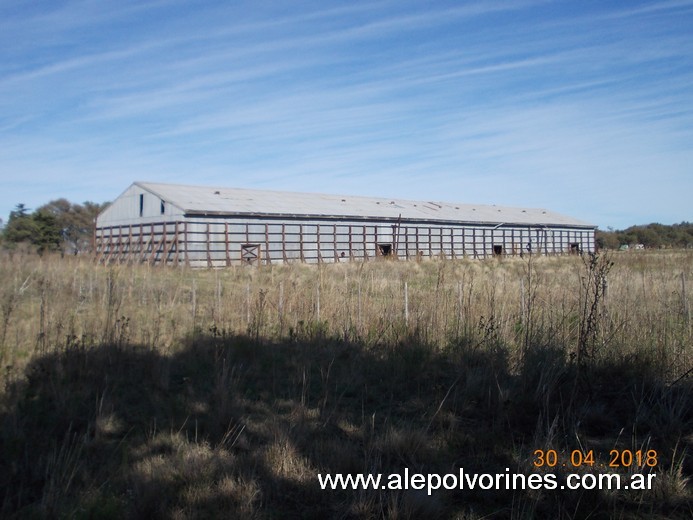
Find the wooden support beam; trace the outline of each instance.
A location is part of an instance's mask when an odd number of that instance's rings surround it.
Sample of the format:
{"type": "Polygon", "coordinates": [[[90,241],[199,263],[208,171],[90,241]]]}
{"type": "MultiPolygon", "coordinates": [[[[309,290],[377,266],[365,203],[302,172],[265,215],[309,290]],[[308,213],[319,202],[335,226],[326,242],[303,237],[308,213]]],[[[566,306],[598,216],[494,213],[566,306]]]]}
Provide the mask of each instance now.
{"type": "Polygon", "coordinates": [[[108,228],[104,228],[102,234],[102,239],[103,243],[102,250],[101,260],[106,266],[108,261],[108,254],[110,250],[111,235],[111,231],[110,227],[108,228]],[[108,236],[106,235],[106,231],[108,231],[108,236]]]}
{"type": "Polygon", "coordinates": [[[212,267],[211,249],[210,232],[210,225],[208,221],[206,224],[206,247],[207,263],[207,267],[210,268],[212,267]]]}
{"type": "MultiPolygon", "coordinates": [[[[106,249],[105,236],[105,228],[101,228],[98,232],[97,243],[96,250],[95,263],[101,263],[104,258],[104,254],[106,249]]],[[[95,236],[97,232],[95,229],[95,236]]]]}
{"type": "Polygon", "coordinates": [[[110,250],[110,244],[111,240],[110,231],[110,227],[108,230],[108,236],[106,236],[106,229],[104,228],[102,232],[102,252],[100,261],[107,265],[108,259],[108,254],[110,250]]]}
{"type": "Polygon", "coordinates": [[[187,221],[185,221],[184,224],[184,247],[185,247],[184,251],[185,263],[186,267],[190,267],[190,262],[188,246],[189,248],[189,241],[188,228],[187,221]]]}
{"type": "Polygon", "coordinates": [[[337,247],[337,226],[336,224],[332,224],[333,228],[333,239],[334,257],[334,261],[335,263],[339,262],[337,247]]]}
{"type": "Polygon", "coordinates": [[[150,224],[150,233],[149,246],[148,246],[151,250],[148,255],[147,262],[150,266],[155,259],[155,257],[158,246],[156,242],[155,232],[155,228],[153,224],[150,224]]]}
{"type": "Polygon", "coordinates": [[[265,252],[266,264],[268,265],[272,264],[271,263],[269,244],[269,228],[267,223],[265,223],[265,252]]]}
{"type": "Polygon", "coordinates": [[[548,230],[545,228],[543,228],[544,240],[544,252],[545,256],[548,256],[548,230]]]}
{"type": "Polygon", "coordinates": [[[164,222],[163,225],[163,236],[162,240],[163,244],[162,265],[167,265],[168,261],[167,255],[168,255],[167,229],[168,223],[164,222]]]}
{"type": "Polygon", "coordinates": [[[112,252],[113,246],[113,227],[109,227],[109,240],[107,252],[105,259],[105,265],[109,265],[113,251],[112,252]]]}
{"type": "Polygon", "coordinates": [[[305,262],[304,247],[303,225],[304,224],[300,224],[299,227],[299,242],[300,254],[300,258],[302,262],[305,262]]]}
{"type": "Polygon", "coordinates": [[[398,247],[397,240],[397,231],[396,224],[392,224],[392,236],[393,238],[392,253],[395,258],[399,257],[398,256],[397,245],[398,247]]]}
{"type": "Polygon", "coordinates": [[[349,259],[353,261],[353,255],[352,238],[353,234],[352,229],[352,225],[349,225],[348,229],[349,237],[348,241],[349,253],[349,259]]]}
{"type": "Polygon", "coordinates": [[[98,235],[99,229],[94,228],[92,235],[92,246],[91,251],[93,263],[98,263],[99,259],[99,253],[100,245],[98,239],[98,235]]]}
{"type": "Polygon", "coordinates": [[[408,261],[409,258],[409,232],[408,234],[409,229],[406,225],[404,229],[405,237],[405,256],[408,261]]]}
{"type": "Polygon", "coordinates": [[[321,247],[320,228],[320,224],[318,224],[317,227],[317,249],[318,263],[322,263],[321,247]]]}
{"type": "Polygon", "coordinates": [[[116,234],[113,230],[117,228],[113,228],[112,227],[113,239],[113,248],[114,250],[111,259],[117,263],[119,260],[120,250],[121,246],[120,237],[119,232],[120,234],[120,230],[118,227],[117,230],[118,234],[116,234]]]}
{"type": "Polygon", "coordinates": [[[156,245],[152,248],[152,250],[147,263],[150,265],[154,265],[156,262],[156,257],[162,245],[163,238],[156,242],[153,239],[153,243],[156,245]]]}
{"type": "MultiPolygon", "coordinates": [[[[139,226],[138,247],[137,251],[137,255],[141,261],[143,246],[144,248],[144,241],[143,237],[144,231],[143,224],[140,223],[139,226]]],[[[135,258],[133,258],[133,263],[135,260],[135,258]]]]}
{"type": "Polygon", "coordinates": [[[363,246],[364,260],[366,261],[369,259],[367,249],[367,227],[364,223],[362,230],[363,228],[363,246]]]}
{"type": "Polygon", "coordinates": [[[393,235],[394,235],[393,239],[394,253],[397,258],[399,258],[399,240],[401,225],[401,212],[398,216],[397,224],[393,225],[393,235]]]}
{"type": "Polygon", "coordinates": [[[125,229],[122,225],[118,227],[117,244],[117,250],[118,250],[116,258],[116,263],[121,264],[125,255],[125,237],[124,235],[125,229]]]}
{"type": "Polygon", "coordinates": [[[127,253],[128,259],[127,257],[128,262],[132,262],[133,237],[132,228],[132,224],[127,227],[129,228],[128,239],[127,253]]]}
{"type": "Polygon", "coordinates": [[[230,249],[229,238],[229,227],[228,222],[224,222],[224,234],[225,256],[225,262],[227,268],[231,265],[230,249]]]}
{"type": "Polygon", "coordinates": [[[100,259],[100,252],[102,247],[101,244],[101,229],[95,228],[93,235],[94,237],[93,242],[94,246],[92,250],[93,252],[93,259],[94,263],[99,263],[100,259]]]}
{"type": "Polygon", "coordinates": [[[178,266],[179,264],[179,223],[177,220],[175,223],[175,236],[171,247],[175,247],[174,264],[174,265],[178,266]]]}
{"type": "Polygon", "coordinates": [[[152,237],[150,236],[147,241],[143,246],[139,256],[139,261],[140,263],[144,263],[147,261],[148,251],[149,248],[152,247],[152,237]]]}

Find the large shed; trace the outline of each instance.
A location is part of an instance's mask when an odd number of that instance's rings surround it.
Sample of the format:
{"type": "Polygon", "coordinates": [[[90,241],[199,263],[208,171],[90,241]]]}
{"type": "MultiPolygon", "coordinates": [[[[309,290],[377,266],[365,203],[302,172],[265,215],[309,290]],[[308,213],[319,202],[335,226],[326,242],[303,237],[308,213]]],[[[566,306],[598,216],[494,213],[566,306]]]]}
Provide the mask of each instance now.
{"type": "Polygon", "coordinates": [[[135,182],[96,218],[95,249],[100,262],[137,262],[204,267],[292,262],[336,262],[352,260],[367,260],[389,256],[405,259],[440,257],[453,258],[481,258],[532,253],[546,255],[594,252],[595,226],[548,210],[353,196],[346,196],[140,182],[135,182]]]}

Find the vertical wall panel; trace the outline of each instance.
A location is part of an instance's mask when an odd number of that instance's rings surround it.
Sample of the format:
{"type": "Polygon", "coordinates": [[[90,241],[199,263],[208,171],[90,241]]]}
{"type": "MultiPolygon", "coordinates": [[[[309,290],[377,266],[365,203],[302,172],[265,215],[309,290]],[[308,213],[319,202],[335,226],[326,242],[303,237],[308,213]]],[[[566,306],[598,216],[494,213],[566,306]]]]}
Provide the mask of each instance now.
{"type": "Polygon", "coordinates": [[[486,258],[494,256],[494,246],[501,246],[503,255],[525,254],[529,244],[533,254],[569,254],[577,246],[580,252],[594,252],[594,230],[586,228],[506,225],[498,226],[465,223],[460,225],[407,222],[383,223],[350,221],[286,220],[220,218],[216,219],[185,219],[181,221],[133,222],[126,225],[102,226],[95,230],[95,256],[101,263],[135,262],[159,264],[221,267],[241,264],[241,246],[251,244],[260,245],[262,264],[298,261],[312,262],[333,262],[348,259],[371,261],[378,256],[378,245],[387,246],[401,258],[437,257],[443,255],[447,258],[486,258]]]}

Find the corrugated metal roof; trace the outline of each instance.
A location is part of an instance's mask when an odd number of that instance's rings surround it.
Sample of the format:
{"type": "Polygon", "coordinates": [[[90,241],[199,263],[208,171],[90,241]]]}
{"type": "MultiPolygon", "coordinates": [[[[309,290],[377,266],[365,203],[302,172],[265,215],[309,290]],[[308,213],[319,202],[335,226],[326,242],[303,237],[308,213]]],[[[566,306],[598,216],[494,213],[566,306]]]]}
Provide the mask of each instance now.
{"type": "Polygon", "coordinates": [[[471,222],[477,223],[541,225],[566,225],[592,228],[596,226],[564,215],[543,209],[518,208],[490,205],[478,205],[432,201],[416,201],[358,196],[336,195],[200,186],[193,186],[145,182],[134,183],[169,203],[175,205],[189,215],[209,215],[284,216],[288,217],[305,216],[325,218],[344,218],[363,219],[368,218],[397,219],[420,221],[471,222]]]}

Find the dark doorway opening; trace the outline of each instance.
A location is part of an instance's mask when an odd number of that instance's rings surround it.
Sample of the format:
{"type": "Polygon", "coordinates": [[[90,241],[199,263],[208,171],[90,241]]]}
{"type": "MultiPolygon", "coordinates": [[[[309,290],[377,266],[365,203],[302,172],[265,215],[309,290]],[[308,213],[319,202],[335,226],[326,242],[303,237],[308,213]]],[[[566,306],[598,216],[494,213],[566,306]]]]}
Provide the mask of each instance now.
{"type": "Polygon", "coordinates": [[[581,253],[579,244],[577,243],[571,243],[570,246],[570,254],[573,254],[578,255],[581,253]]]}
{"type": "Polygon", "coordinates": [[[503,253],[503,246],[501,245],[494,245],[493,248],[493,252],[495,256],[501,256],[503,253]]]}
{"type": "Polygon", "coordinates": [[[378,256],[383,256],[387,257],[392,255],[392,245],[390,244],[377,244],[377,252],[378,256]]]}

